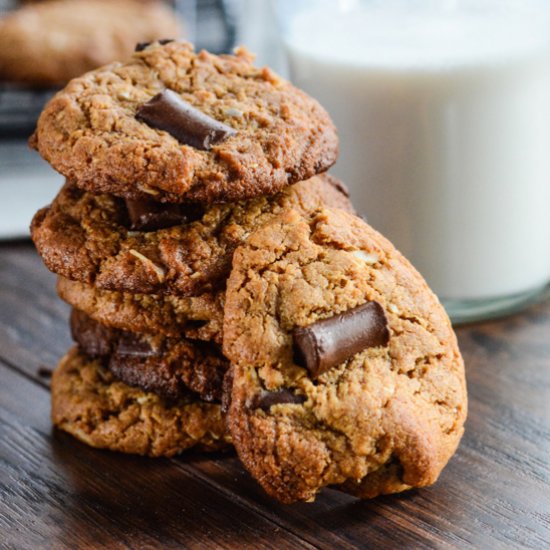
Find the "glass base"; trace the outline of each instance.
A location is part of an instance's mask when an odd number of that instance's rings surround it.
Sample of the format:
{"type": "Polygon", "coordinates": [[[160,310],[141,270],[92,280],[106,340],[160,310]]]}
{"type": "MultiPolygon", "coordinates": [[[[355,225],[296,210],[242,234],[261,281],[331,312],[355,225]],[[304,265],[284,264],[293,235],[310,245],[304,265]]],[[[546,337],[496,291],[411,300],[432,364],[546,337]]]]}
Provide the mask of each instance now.
{"type": "Polygon", "coordinates": [[[550,297],[550,285],[545,285],[522,293],[501,297],[489,299],[461,300],[448,300],[441,297],[441,302],[445,308],[453,324],[457,325],[472,322],[486,320],[504,316],[517,312],[526,307],[547,297],[550,297]]]}

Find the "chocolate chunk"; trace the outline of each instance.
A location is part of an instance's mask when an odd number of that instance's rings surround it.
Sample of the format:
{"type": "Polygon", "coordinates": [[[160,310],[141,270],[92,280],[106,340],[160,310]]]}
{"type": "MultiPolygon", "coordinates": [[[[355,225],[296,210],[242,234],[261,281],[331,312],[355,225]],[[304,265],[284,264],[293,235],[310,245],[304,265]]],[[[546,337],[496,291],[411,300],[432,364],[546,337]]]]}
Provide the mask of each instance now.
{"type": "Polygon", "coordinates": [[[313,378],[317,377],[332,368],[340,364],[352,356],[369,347],[387,346],[389,339],[389,333],[386,316],[382,307],[378,302],[371,301],[338,315],[317,322],[308,326],[295,329],[293,333],[295,357],[295,361],[308,369],[313,378]]]}
{"type": "Polygon", "coordinates": [[[135,200],[126,199],[126,205],[130,221],[130,229],[138,231],[153,231],[187,223],[199,219],[203,212],[201,208],[193,205],[187,206],[176,204],[165,204],[145,199],[135,200]]]}
{"type": "Polygon", "coordinates": [[[176,93],[171,90],[165,90],[155,96],[148,102],[139,107],[136,114],[136,118],[154,128],[166,131],[182,143],[203,150],[208,150],[214,145],[235,134],[235,130],[228,126],[208,116],[185,101],[176,93]]]}
{"type": "Polygon", "coordinates": [[[150,392],[171,401],[175,401],[189,394],[189,389],[182,383],[169,362],[161,361],[155,361],[151,362],[151,358],[124,356],[115,353],[110,357],[108,365],[109,369],[115,378],[130,386],[139,388],[146,392],[150,392]]]}
{"type": "Polygon", "coordinates": [[[109,369],[117,379],[131,386],[139,387],[145,391],[149,391],[168,399],[175,400],[188,395],[190,391],[197,393],[206,402],[219,402],[222,398],[222,384],[224,375],[229,365],[216,345],[204,342],[194,342],[187,345],[183,342],[177,344],[163,339],[163,342],[151,347],[157,354],[148,356],[147,352],[142,356],[135,353],[135,347],[132,355],[123,355],[117,351],[110,356],[108,363],[109,369]]]}
{"type": "Polygon", "coordinates": [[[306,397],[302,395],[298,395],[285,388],[277,391],[263,391],[252,399],[252,408],[256,409],[259,408],[267,412],[272,406],[280,404],[301,404],[306,401],[306,397]]]}
{"type": "Polygon", "coordinates": [[[118,331],[109,328],[94,321],[84,313],[73,308],[70,318],[70,327],[73,340],[77,343],[84,353],[92,357],[102,357],[110,355],[114,348],[118,335],[118,331]]]}
{"type": "MultiPolygon", "coordinates": [[[[146,48],[151,44],[154,43],[150,41],[148,42],[141,42],[137,43],[135,47],[135,51],[138,52],[142,51],[146,48]]],[[[164,45],[170,43],[174,41],[174,39],[161,39],[156,41],[157,42],[161,45],[164,45]]]]}
{"type": "Polygon", "coordinates": [[[162,346],[155,346],[144,336],[136,333],[122,332],[119,337],[115,352],[118,355],[124,357],[130,357],[145,358],[161,356],[163,351],[162,346]]]}
{"type": "Polygon", "coordinates": [[[78,344],[84,353],[92,357],[107,357],[115,354],[121,357],[136,357],[140,358],[159,357],[163,351],[162,346],[152,344],[147,336],[135,333],[126,332],[108,327],[95,321],[82,312],[72,309],[70,323],[73,338],[78,344]]]}
{"type": "Polygon", "coordinates": [[[224,376],[229,364],[215,343],[195,341],[187,343],[178,339],[167,339],[160,335],[149,335],[127,332],[104,326],[81,312],[74,310],[71,316],[71,327],[75,339],[84,353],[94,357],[100,357],[116,379],[130,386],[137,387],[145,391],[154,393],[168,400],[175,401],[187,395],[191,391],[199,395],[205,402],[220,402],[222,398],[222,385],[224,376]]]}

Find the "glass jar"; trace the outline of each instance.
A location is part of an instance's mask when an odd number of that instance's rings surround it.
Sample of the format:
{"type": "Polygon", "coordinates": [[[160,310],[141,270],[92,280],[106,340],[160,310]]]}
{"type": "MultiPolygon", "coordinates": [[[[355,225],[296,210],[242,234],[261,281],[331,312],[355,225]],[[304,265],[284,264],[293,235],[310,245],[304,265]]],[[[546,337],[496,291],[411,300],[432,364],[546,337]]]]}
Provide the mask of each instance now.
{"type": "Polygon", "coordinates": [[[329,111],[338,127],[342,154],[333,170],[350,188],[356,208],[416,266],[440,298],[455,323],[486,318],[516,310],[538,298],[546,290],[550,277],[550,10],[542,0],[367,1],[279,0],[273,4],[279,18],[291,78],[297,85],[317,98],[329,111]]]}

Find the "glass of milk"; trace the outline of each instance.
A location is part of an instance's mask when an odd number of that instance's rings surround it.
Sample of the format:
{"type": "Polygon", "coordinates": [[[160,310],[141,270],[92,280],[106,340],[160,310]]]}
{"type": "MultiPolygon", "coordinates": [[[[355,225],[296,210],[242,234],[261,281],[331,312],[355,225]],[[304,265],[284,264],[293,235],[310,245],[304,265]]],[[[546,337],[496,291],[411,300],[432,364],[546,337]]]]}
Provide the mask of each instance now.
{"type": "Polygon", "coordinates": [[[280,0],[276,3],[292,81],[315,97],[329,110],[339,130],[342,152],[333,172],[347,183],[358,211],[401,250],[425,277],[456,322],[485,318],[512,311],[538,298],[550,282],[550,2],[531,0],[450,0],[428,1],[280,0]]]}

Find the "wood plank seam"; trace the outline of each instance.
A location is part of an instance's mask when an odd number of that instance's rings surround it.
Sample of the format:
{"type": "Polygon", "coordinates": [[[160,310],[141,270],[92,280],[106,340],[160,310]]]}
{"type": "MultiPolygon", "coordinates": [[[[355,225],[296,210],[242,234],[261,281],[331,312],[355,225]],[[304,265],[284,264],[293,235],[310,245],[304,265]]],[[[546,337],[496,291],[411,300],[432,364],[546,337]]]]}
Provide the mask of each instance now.
{"type": "MultiPolygon", "coordinates": [[[[170,460],[176,464],[178,468],[183,470],[206,483],[215,489],[226,498],[228,497],[251,509],[268,520],[275,523],[280,527],[290,532],[303,540],[309,544],[313,544],[312,548],[318,548],[310,541],[303,538],[303,534],[300,534],[287,524],[283,523],[277,514],[266,512],[266,508],[257,505],[252,501],[236,493],[234,493],[226,489],[220,484],[191,465],[184,464],[175,459],[170,460]]],[[[338,544],[338,549],[349,548],[354,548],[355,546],[347,544],[345,540],[338,537],[332,536],[329,538],[334,539],[334,544],[338,544]]],[[[332,534],[327,531],[325,533],[327,536],[332,534]]]]}
{"type": "Polygon", "coordinates": [[[49,392],[50,390],[49,384],[37,377],[36,378],[32,376],[24,370],[2,356],[0,351],[0,361],[3,365],[16,373],[32,383],[41,387],[49,392]]]}
{"type": "MultiPolygon", "coordinates": [[[[49,434],[45,433],[43,428],[39,428],[23,420],[15,413],[7,409],[0,405],[0,414],[2,429],[11,431],[20,435],[17,437],[30,437],[29,434],[34,434],[41,440],[43,445],[50,445],[50,439],[49,434]]],[[[282,529],[292,535],[300,546],[306,548],[315,548],[312,544],[305,540],[300,536],[292,533],[287,529],[267,518],[262,515],[263,519],[269,524],[278,529],[282,529]]],[[[205,483],[205,480],[195,475],[195,470],[191,469],[185,473],[201,485],[208,485],[215,493],[220,493],[217,487],[212,487],[210,483],[205,483]]],[[[237,504],[254,515],[259,516],[246,502],[241,500],[237,504]]],[[[235,501],[232,494],[230,495],[222,494],[223,500],[231,502],[235,501]]],[[[101,453],[101,451],[88,448],[82,444],[79,444],[88,451],[101,453]]],[[[9,444],[9,439],[1,438],[4,444],[9,444]]],[[[17,450],[17,446],[11,445],[11,452],[17,450]]],[[[46,390],[41,385],[35,384],[42,391],[46,390]]],[[[14,374],[19,377],[19,372],[15,371],[14,374]]],[[[171,460],[170,463],[175,464],[176,460],[171,460]]],[[[38,468],[38,462],[32,466],[38,468]]],[[[27,383],[29,378],[23,377],[27,383]]],[[[30,440],[34,441],[36,438],[32,437],[30,440]]],[[[2,516],[0,514],[0,518],[3,522],[2,516]]],[[[5,367],[8,368],[6,365],[0,364],[5,367]]]]}

